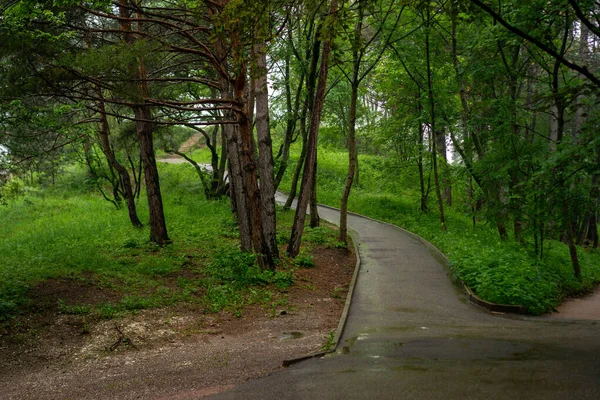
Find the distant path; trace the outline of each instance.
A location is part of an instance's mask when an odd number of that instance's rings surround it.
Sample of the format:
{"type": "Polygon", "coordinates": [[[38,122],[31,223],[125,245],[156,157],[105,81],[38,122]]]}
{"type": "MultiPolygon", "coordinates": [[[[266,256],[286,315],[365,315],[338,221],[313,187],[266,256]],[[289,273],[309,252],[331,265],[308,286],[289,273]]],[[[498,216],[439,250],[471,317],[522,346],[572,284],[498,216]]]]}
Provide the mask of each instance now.
{"type": "MultiPolygon", "coordinates": [[[[507,399],[600,399],[600,323],[593,321],[570,321],[547,318],[494,316],[470,304],[462,292],[451,283],[447,270],[419,241],[392,226],[356,216],[349,216],[348,224],[358,245],[362,263],[347,322],[337,353],[332,356],[304,361],[264,378],[254,380],[218,395],[213,399],[484,399],[488,400],[507,399]]],[[[339,217],[338,211],[320,207],[319,212],[323,218],[336,222],[339,217]]]]}
{"type": "MultiPolygon", "coordinates": [[[[200,142],[202,138],[202,134],[198,133],[194,134],[188,139],[179,147],[178,152],[185,153],[194,148],[199,146],[199,142],[200,142]]],[[[180,156],[175,154],[169,154],[162,158],[157,159],[158,162],[173,164],[183,164],[189,162],[180,156]]]]}
{"type": "Polygon", "coordinates": [[[551,318],[566,319],[600,320],[600,286],[593,293],[586,296],[567,300],[557,308],[557,311],[550,315],[551,318]]]}

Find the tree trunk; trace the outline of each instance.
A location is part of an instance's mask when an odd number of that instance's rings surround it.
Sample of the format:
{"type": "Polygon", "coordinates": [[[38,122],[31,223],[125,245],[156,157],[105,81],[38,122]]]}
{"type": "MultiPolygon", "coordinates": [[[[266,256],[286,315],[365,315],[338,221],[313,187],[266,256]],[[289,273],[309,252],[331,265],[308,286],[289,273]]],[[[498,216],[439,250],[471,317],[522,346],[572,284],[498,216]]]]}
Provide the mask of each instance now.
{"type": "MultiPolygon", "coordinates": [[[[235,81],[234,88],[234,98],[242,107],[236,111],[237,116],[240,144],[239,148],[242,174],[249,214],[250,228],[254,252],[257,258],[257,262],[261,268],[274,268],[274,258],[266,242],[263,232],[261,198],[261,192],[258,184],[257,173],[257,167],[255,157],[255,145],[252,133],[252,121],[249,117],[249,104],[245,101],[246,93],[246,66],[242,65],[235,81]]],[[[234,51],[239,51],[238,37],[234,41],[234,51]]],[[[250,93],[250,97],[254,97],[253,93],[250,93]]]]}
{"type": "MultiPolygon", "coordinates": [[[[325,96],[331,47],[331,42],[333,38],[329,37],[324,41],[321,56],[321,64],[317,88],[311,114],[311,119],[307,143],[307,153],[302,180],[300,194],[293,224],[291,236],[287,250],[289,256],[294,257],[298,255],[300,248],[307,208],[311,190],[313,186],[314,172],[317,150],[318,133],[325,96]]],[[[329,14],[332,16],[337,12],[337,0],[332,0],[329,14]]]]}
{"type": "Polygon", "coordinates": [[[240,234],[240,244],[242,251],[252,251],[252,239],[251,226],[247,201],[245,192],[246,190],[242,176],[242,169],[239,156],[240,152],[239,147],[238,135],[237,131],[238,127],[233,125],[224,125],[225,133],[227,137],[227,146],[228,160],[230,172],[230,189],[232,193],[232,208],[236,211],[240,234]]]}
{"type": "MultiPolygon", "coordinates": [[[[140,160],[143,166],[150,220],[150,240],[161,246],[170,243],[167,230],[160,187],[158,171],[155,158],[153,139],[153,132],[152,113],[149,105],[143,104],[149,93],[144,59],[138,59],[136,63],[131,63],[128,67],[130,74],[139,80],[137,87],[142,105],[130,107],[134,113],[137,137],[140,148],[140,160]]],[[[132,32],[131,19],[131,13],[125,0],[119,0],[120,25],[122,32],[122,41],[128,44],[135,44],[136,38],[132,32]]],[[[141,22],[138,22],[137,30],[143,30],[141,22]]]]}
{"type": "MultiPolygon", "coordinates": [[[[348,144],[348,159],[349,159],[347,175],[343,191],[340,202],[340,213],[339,236],[339,241],[343,243],[347,243],[347,218],[348,202],[354,178],[355,178],[357,161],[357,155],[355,135],[357,96],[358,92],[358,86],[353,84],[351,92],[349,115],[348,144]]],[[[355,66],[354,77],[358,78],[358,69],[356,64],[355,66]]],[[[357,83],[357,78],[353,83],[357,83]]]]}
{"type": "Polygon", "coordinates": [[[442,196],[445,202],[448,206],[452,206],[452,189],[450,181],[450,174],[448,162],[447,149],[445,131],[443,128],[437,130],[434,136],[436,143],[436,147],[438,155],[438,162],[441,156],[442,184],[442,196]]]}
{"type": "MultiPolygon", "coordinates": [[[[130,221],[134,227],[139,228],[143,227],[142,223],[139,219],[136,208],[135,197],[132,187],[131,180],[129,173],[125,167],[117,161],[117,160],[109,140],[109,134],[110,130],[105,111],[105,105],[103,100],[100,100],[99,106],[101,125],[98,133],[103,152],[109,163],[117,172],[119,175],[124,194],[127,204],[130,221]]],[[[102,95],[99,88],[100,99],[102,99],[102,95]]]]}
{"type": "Polygon", "coordinates": [[[567,202],[563,202],[563,218],[567,220],[563,223],[565,226],[565,240],[568,247],[572,265],[573,270],[575,277],[580,278],[581,276],[581,269],[577,252],[575,241],[573,225],[568,217],[570,214],[569,210],[569,206],[567,202]]]}
{"type": "MultiPolygon", "coordinates": [[[[557,150],[564,138],[565,124],[565,116],[566,102],[560,90],[560,61],[555,61],[554,67],[552,73],[552,83],[551,88],[554,99],[552,107],[552,112],[550,130],[550,137],[551,141],[550,146],[552,152],[557,150]]],[[[574,274],[579,279],[581,275],[581,268],[579,262],[575,241],[574,222],[578,217],[574,214],[567,198],[562,199],[562,227],[565,241],[568,246],[574,274]]],[[[568,36],[570,29],[565,29],[561,50],[561,54],[564,54],[567,48],[568,36]]],[[[567,183],[564,178],[560,178],[559,187],[559,193],[564,194],[567,190],[567,183]]],[[[562,175],[564,173],[558,165],[555,169],[557,175],[562,175]]]]}
{"type": "MultiPolygon", "coordinates": [[[[590,60],[589,54],[590,54],[588,46],[589,36],[589,28],[584,24],[580,25],[579,55],[580,61],[584,64],[588,64],[590,60]]],[[[582,127],[587,116],[587,112],[586,107],[584,103],[585,95],[578,95],[575,100],[576,106],[575,130],[575,135],[579,136],[581,132],[582,127]]],[[[583,75],[579,74],[579,75],[582,80],[585,79],[583,75]]]]}
{"type": "Polygon", "coordinates": [[[361,62],[359,50],[362,36],[363,18],[363,11],[362,4],[359,0],[358,9],[358,19],[355,26],[354,33],[354,44],[352,52],[353,68],[351,83],[351,93],[349,113],[348,140],[347,139],[348,149],[348,169],[344,187],[340,202],[340,210],[339,241],[347,245],[347,217],[348,201],[353,183],[358,173],[357,167],[358,163],[355,132],[356,128],[356,119],[358,92],[360,81],[360,62],[361,62]]]}
{"type": "MultiPolygon", "coordinates": [[[[432,147],[432,158],[434,178],[434,183],[438,204],[440,216],[440,220],[442,231],[447,231],[444,212],[444,204],[440,188],[437,157],[437,149],[436,140],[434,136],[436,131],[436,126],[435,121],[436,117],[435,110],[435,103],[433,95],[433,88],[431,62],[430,42],[429,37],[430,27],[426,25],[425,43],[426,59],[427,79],[430,115],[431,122],[430,123],[429,137],[432,147]]],[[[429,20],[429,15],[426,16],[429,20]]]]}
{"type": "Polygon", "coordinates": [[[317,157],[318,156],[316,153],[313,170],[312,186],[310,194],[310,198],[309,202],[310,206],[310,216],[309,227],[314,228],[320,226],[320,217],[318,211],[317,188],[317,170],[318,166],[317,157]]]}
{"type": "Polygon", "coordinates": [[[290,193],[284,207],[286,209],[290,208],[297,194],[298,182],[306,160],[307,155],[308,135],[306,125],[307,116],[309,111],[312,112],[313,107],[319,57],[318,55],[321,44],[320,38],[321,26],[317,27],[316,33],[313,32],[314,21],[309,21],[309,28],[307,32],[306,39],[311,44],[307,47],[304,61],[298,57],[300,62],[309,62],[308,72],[306,74],[306,90],[307,94],[303,106],[302,115],[300,119],[302,139],[302,144],[301,153],[293,177],[290,193]]]}
{"type": "Polygon", "coordinates": [[[221,127],[221,152],[217,178],[222,186],[218,191],[222,193],[227,194],[227,190],[228,186],[226,182],[225,173],[228,167],[227,162],[227,138],[224,127],[221,127]]]}
{"type": "MultiPolygon", "coordinates": [[[[262,43],[255,47],[255,62],[257,70],[256,79],[255,97],[256,105],[256,127],[259,149],[259,155],[258,162],[260,181],[260,192],[262,232],[267,246],[267,250],[272,258],[279,259],[279,253],[277,245],[276,232],[275,189],[271,133],[270,134],[269,111],[267,77],[267,62],[265,45],[262,43]]],[[[269,266],[274,268],[274,264],[269,266]]]]}
{"type": "MultiPolygon", "coordinates": [[[[423,214],[428,212],[428,194],[425,188],[424,172],[423,163],[423,144],[424,140],[423,123],[419,118],[418,123],[418,156],[417,163],[419,175],[420,183],[420,210],[423,214]]],[[[418,106],[417,104],[419,116],[422,112],[422,104],[421,91],[419,87],[417,96],[418,106]]]]}
{"type": "Polygon", "coordinates": [[[306,116],[306,112],[307,106],[306,103],[301,120],[301,128],[302,142],[301,153],[299,157],[298,162],[295,168],[292,180],[290,192],[283,208],[287,210],[291,208],[292,203],[296,196],[297,192],[298,184],[304,163],[306,156],[307,140],[306,123],[305,125],[306,116]]]}
{"type": "MultiPolygon", "coordinates": [[[[280,154],[280,164],[275,179],[275,189],[278,188],[285,173],[289,162],[290,148],[291,145],[294,140],[294,133],[296,129],[299,109],[300,105],[302,89],[304,85],[305,74],[303,69],[300,76],[293,103],[292,102],[290,80],[290,58],[288,53],[285,60],[285,89],[287,113],[286,120],[286,131],[280,154]]],[[[288,29],[289,42],[292,43],[292,33],[291,29],[288,29]]]]}
{"type": "Polygon", "coordinates": [[[168,236],[160,187],[158,171],[155,158],[153,142],[153,138],[152,115],[149,106],[133,107],[136,120],[136,126],[137,136],[140,147],[140,153],[143,165],[150,220],[150,240],[155,243],[162,246],[171,242],[168,236]]]}

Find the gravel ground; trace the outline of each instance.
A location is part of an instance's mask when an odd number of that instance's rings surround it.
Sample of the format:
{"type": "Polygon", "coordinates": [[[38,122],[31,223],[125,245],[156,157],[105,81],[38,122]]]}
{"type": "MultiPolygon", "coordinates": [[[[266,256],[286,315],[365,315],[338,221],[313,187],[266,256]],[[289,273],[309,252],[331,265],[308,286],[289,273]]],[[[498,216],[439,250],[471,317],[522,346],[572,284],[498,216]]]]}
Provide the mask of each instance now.
{"type": "Polygon", "coordinates": [[[315,267],[297,270],[296,283],[287,293],[288,304],[277,309],[254,306],[246,309],[240,318],[225,312],[217,314],[203,314],[200,310],[184,306],[155,310],[148,310],[116,320],[94,322],[86,326],[81,316],[62,315],[53,310],[23,317],[16,326],[0,333],[0,399],[175,399],[200,398],[223,391],[247,380],[263,376],[282,368],[282,361],[319,351],[338,324],[355,264],[355,255],[340,249],[318,249],[314,254],[315,267]]]}

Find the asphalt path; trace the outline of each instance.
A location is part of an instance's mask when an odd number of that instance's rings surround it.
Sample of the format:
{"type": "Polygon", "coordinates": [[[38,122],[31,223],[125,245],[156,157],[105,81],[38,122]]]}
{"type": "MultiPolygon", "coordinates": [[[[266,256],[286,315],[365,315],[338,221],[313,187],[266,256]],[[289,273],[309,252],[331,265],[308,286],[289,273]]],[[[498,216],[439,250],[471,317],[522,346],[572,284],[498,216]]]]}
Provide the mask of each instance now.
{"type": "MultiPolygon", "coordinates": [[[[452,283],[447,269],[434,253],[412,236],[393,226],[351,214],[347,223],[358,245],[361,264],[345,327],[336,352],[325,357],[300,362],[260,379],[253,380],[210,398],[215,399],[457,399],[600,399],[600,322],[592,321],[494,315],[469,303],[461,289],[452,283]]],[[[339,221],[339,212],[328,208],[319,208],[320,217],[333,222],[339,221]]]]}

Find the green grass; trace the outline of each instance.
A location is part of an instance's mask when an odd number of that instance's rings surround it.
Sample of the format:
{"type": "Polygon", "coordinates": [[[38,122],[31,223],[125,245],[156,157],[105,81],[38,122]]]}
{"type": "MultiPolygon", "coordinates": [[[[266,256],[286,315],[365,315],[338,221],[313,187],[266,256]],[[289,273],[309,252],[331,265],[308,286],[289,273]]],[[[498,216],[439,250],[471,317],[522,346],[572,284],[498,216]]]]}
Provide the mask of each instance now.
{"type": "MultiPolygon", "coordinates": [[[[579,250],[583,274],[581,282],[574,277],[567,247],[558,241],[549,241],[543,261],[536,258],[531,247],[524,247],[510,241],[504,242],[500,240],[494,228],[485,222],[481,216],[476,227],[472,226],[471,217],[462,207],[461,181],[457,178],[454,187],[455,206],[446,208],[448,232],[442,233],[433,188],[429,196],[431,213],[421,214],[419,210],[419,183],[416,167],[391,158],[361,155],[360,160],[360,180],[359,186],[352,189],[348,210],[394,224],[416,233],[430,241],[447,255],[454,275],[460,278],[481,297],[492,302],[526,306],[533,315],[550,311],[566,297],[589,291],[600,279],[600,255],[598,251],[579,250]]],[[[319,148],[318,201],[338,208],[347,169],[347,153],[319,148]]],[[[293,161],[280,188],[288,190],[291,183],[291,172],[295,165],[293,161]]],[[[298,152],[296,148],[293,156],[298,157],[298,152]]]]}
{"type": "MultiPolygon", "coordinates": [[[[70,304],[61,298],[55,306],[60,313],[97,316],[111,318],[126,312],[191,302],[207,312],[227,310],[239,315],[245,305],[256,303],[267,306],[283,301],[282,290],[294,283],[293,264],[284,259],[276,272],[258,270],[253,256],[239,251],[237,226],[232,218],[228,199],[209,201],[204,198],[202,187],[192,167],[188,165],[160,165],[161,185],[169,234],[174,243],[161,248],[149,242],[148,228],[136,229],[129,224],[126,209],[117,210],[90,187],[84,172],[74,166],[70,168],[54,187],[34,190],[0,208],[0,255],[0,320],[8,320],[22,312],[33,311],[36,287],[51,278],[92,284],[116,294],[118,300],[70,304]]],[[[280,235],[282,241],[287,240],[293,214],[281,212],[280,235]]],[[[140,219],[144,222],[149,218],[143,192],[138,205],[140,219]]],[[[328,234],[319,232],[315,240],[322,240],[328,234]]]]}

